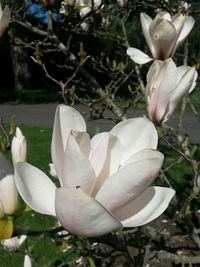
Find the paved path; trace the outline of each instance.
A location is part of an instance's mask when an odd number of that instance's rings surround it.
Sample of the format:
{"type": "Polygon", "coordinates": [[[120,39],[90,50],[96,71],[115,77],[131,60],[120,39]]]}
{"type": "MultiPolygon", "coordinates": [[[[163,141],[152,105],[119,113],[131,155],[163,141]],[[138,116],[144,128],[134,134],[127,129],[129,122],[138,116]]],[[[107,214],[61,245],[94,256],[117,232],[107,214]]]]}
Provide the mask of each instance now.
{"type": "MultiPolygon", "coordinates": [[[[39,127],[52,128],[53,125],[54,115],[57,104],[33,104],[35,105],[21,104],[17,105],[13,104],[0,104],[0,113],[3,117],[4,122],[9,122],[12,115],[16,115],[17,123],[35,127],[39,127]]],[[[87,121],[88,132],[92,134],[98,127],[102,131],[108,131],[114,126],[115,122],[113,121],[114,115],[109,111],[104,111],[104,119],[94,120],[90,120],[89,112],[88,108],[82,105],[77,105],[76,107],[82,114],[87,121]]],[[[189,135],[191,142],[195,144],[200,144],[200,122],[198,118],[194,116],[191,112],[187,112],[184,117],[183,128],[185,134],[189,135]]],[[[142,111],[138,111],[132,110],[127,113],[128,118],[134,117],[141,116],[145,113],[142,111]]],[[[177,125],[177,116],[175,115],[169,122],[170,125],[177,125]]]]}

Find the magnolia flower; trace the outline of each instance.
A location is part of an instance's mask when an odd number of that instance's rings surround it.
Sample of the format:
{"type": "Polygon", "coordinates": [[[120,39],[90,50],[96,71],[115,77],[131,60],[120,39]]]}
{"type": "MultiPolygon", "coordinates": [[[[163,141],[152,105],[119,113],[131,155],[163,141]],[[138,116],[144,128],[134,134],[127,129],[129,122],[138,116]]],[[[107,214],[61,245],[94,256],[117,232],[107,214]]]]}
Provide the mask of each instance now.
{"type": "Polygon", "coordinates": [[[27,144],[26,139],[22,133],[19,127],[16,128],[15,136],[13,138],[11,146],[11,150],[13,163],[14,164],[17,162],[25,162],[26,160],[27,148],[27,144]]]}
{"type": "Polygon", "coordinates": [[[151,66],[147,74],[147,83],[145,91],[146,95],[148,115],[151,120],[160,125],[162,122],[166,122],[173,113],[177,106],[180,101],[189,93],[193,90],[196,84],[197,74],[195,68],[183,65],[184,66],[177,67],[172,59],[167,59],[166,61],[162,61],[156,60],[151,66]]]}
{"type": "Polygon", "coordinates": [[[18,250],[23,243],[24,243],[27,238],[27,236],[26,235],[22,235],[18,237],[14,237],[7,239],[1,240],[1,245],[2,243],[3,247],[9,251],[14,251],[18,250]]]}
{"type": "Polygon", "coordinates": [[[14,214],[17,211],[19,203],[18,194],[15,184],[13,174],[13,167],[7,159],[0,153],[0,219],[1,219],[6,215],[10,215],[14,214]]]}
{"type": "MultiPolygon", "coordinates": [[[[17,211],[19,204],[18,193],[15,185],[14,176],[13,177],[14,172],[12,164],[0,153],[0,219],[1,219],[6,215],[12,215],[17,211]]],[[[13,160],[14,163],[21,161],[27,157],[23,154],[26,152],[26,141],[19,128],[17,128],[16,131],[16,137],[14,137],[12,143],[11,148],[13,160]],[[24,153],[20,152],[24,151],[24,153]]]]}
{"type": "Polygon", "coordinates": [[[92,1],[75,1],[77,2],[76,5],[79,5],[80,9],[80,14],[81,18],[85,17],[90,11],[91,13],[92,8],[94,9],[92,10],[97,10],[100,6],[102,2],[102,0],[94,0],[93,3],[93,7],[92,5],[92,1]]]}
{"type": "Polygon", "coordinates": [[[131,227],[145,224],[156,218],[164,212],[174,194],[174,190],[169,188],[157,187],[148,187],[158,174],[163,162],[163,155],[156,150],[158,138],[154,125],[147,118],[140,118],[130,119],[120,123],[113,127],[112,131],[97,134],[90,140],[89,136],[86,132],[86,125],[84,120],[80,113],[70,106],[59,105],[56,111],[54,125],[52,140],[52,160],[56,170],[60,183],[61,187],[57,188],[49,178],[42,171],[27,163],[17,163],[15,167],[15,179],[17,188],[21,196],[28,205],[34,210],[41,213],[56,216],[62,226],[71,233],[81,236],[98,236],[123,227],[131,227]]]}
{"type": "Polygon", "coordinates": [[[175,15],[172,19],[169,13],[164,11],[160,11],[157,15],[153,21],[146,13],[141,13],[140,18],[142,26],[143,33],[144,35],[152,55],[153,59],[138,49],[131,47],[127,49],[127,53],[131,58],[134,61],[139,64],[144,64],[154,59],[164,60],[168,58],[173,56],[178,46],[183,42],[190,32],[194,25],[194,18],[182,13],[175,15]]]}
{"type": "Polygon", "coordinates": [[[11,15],[9,7],[6,5],[3,11],[2,9],[1,2],[0,4],[0,37],[2,36],[9,24],[11,17],[11,15]]]}

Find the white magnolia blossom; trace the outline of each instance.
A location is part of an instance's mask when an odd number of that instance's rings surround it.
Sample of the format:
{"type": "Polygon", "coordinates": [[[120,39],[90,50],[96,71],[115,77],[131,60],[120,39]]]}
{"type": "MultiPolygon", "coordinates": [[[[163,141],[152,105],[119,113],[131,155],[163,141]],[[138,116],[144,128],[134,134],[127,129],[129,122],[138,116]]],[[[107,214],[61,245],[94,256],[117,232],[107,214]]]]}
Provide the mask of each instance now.
{"type": "Polygon", "coordinates": [[[23,243],[24,243],[27,238],[27,236],[26,235],[22,235],[18,237],[14,237],[7,239],[1,240],[0,242],[3,246],[3,247],[9,251],[14,251],[18,250],[23,243]]]}
{"type": "Polygon", "coordinates": [[[168,58],[173,56],[176,50],[189,34],[195,23],[194,18],[183,13],[176,14],[174,17],[171,17],[169,13],[164,11],[160,11],[154,19],[153,21],[147,14],[143,13],[140,14],[140,17],[143,33],[152,55],[151,57],[136,48],[131,47],[127,49],[127,53],[131,58],[135,62],[139,64],[144,64],[154,59],[164,60],[168,58]]]}
{"type": "Polygon", "coordinates": [[[5,215],[10,215],[14,214],[17,210],[19,205],[19,199],[17,190],[15,184],[13,174],[14,173],[12,164],[0,153],[0,219],[5,215]]]}
{"type": "Polygon", "coordinates": [[[3,11],[2,9],[1,2],[0,4],[0,37],[2,36],[9,24],[11,17],[11,15],[9,7],[6,5],[3,11]]]}
{"type": "Polygon", "coordinates": [[[185,65],[177,67],[172,59],[168,59],[164,61],[157,60],[152,64],[147,74],[147,83],[145,91],[147,103],[147,107],[149,118],[157,124],[161,124],[162,122],[166,122],[173,113],[177,106],[184,97],[193,90],[196,84],[197,73],[194,67],[190,67],[185,65]]]}
{"type": "MultiPolygon", "coordinates": [[[[2,153],[0,153],[0,218],[1,218],[5,215],[13,215],[17,210],[19,206],[19,198],[14,179],[14,172],[12,164],[4,157],[2,153]]],[[[15,163],[19,161],[22,161],[26,159],[26,141],[19,128],[17,128],[16,131],[16,136],[13,138],[11,148],[12,156],[14,164],[15,163]]]]}
{"type": "Polygon", "coordinates": [[[163,162],[163,155],[156,150],[158,138],[156,130],[152,122],[145,118],[137,118],[126,120],[114,126],[110,132],[105,132],[97,134],[90,140],[84,119],[78,111],[71,107],[63,105],[59,105],[56,110],[52,140],[52,160],[57,172],[61,187],[57,188],[54,184],[42,171],[27,163],[17,163],[15,166],[15,180],[17,188],[21,196],[28,205],[34,210],[41,213],[56,216],[62,226],[71,233],[81,236],[98,236],[123,227],[131,227],[145,224],[153,220],[163,213],[174,194],[174,189],[154,186],[149,186],[158,174],[163,162]]]}
{"type": "Polygon", "coordinates": [[[11,149],[13,164],[15,164],[17,162],[25,162],[26,160],[27,148],[27,144],[26,139],[22,133],[19,127],[16,128],[15,136],[13,138],[11,145],[11,149]]]}
{"type": "Polygon", "coordinates": [[[61,4],[61,11],[59,12],[66,14],[67,16],[68,12],[68,6],[73,6],[77,7],[80,11],[80,15],[82,18],[86,16],[90,11],[91,13],[92,7],[94,12],[95,11],[101,6],[102,2],[102,0],[93,0],[93,6],[91,0],[63,0],[61,4]]]}

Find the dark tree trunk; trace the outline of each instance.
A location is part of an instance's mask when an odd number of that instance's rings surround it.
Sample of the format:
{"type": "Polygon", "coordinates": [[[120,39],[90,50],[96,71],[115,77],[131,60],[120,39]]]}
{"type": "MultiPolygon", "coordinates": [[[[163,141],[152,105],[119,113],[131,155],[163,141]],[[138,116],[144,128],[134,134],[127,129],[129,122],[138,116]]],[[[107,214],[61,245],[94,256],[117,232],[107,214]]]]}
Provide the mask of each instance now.
{"type": "Polygon", "coordinates": [[[31,80],[31,76],[28,64],[28,59],[29,61],[28,54],[26,48],[23,47],[17,44],[17,39],[16,37],[13,44],[11,44],[11,54],[13,70],[14,78],[14,89],[17,91],[21,91],[22,89],[30,87],[31,80]]]}

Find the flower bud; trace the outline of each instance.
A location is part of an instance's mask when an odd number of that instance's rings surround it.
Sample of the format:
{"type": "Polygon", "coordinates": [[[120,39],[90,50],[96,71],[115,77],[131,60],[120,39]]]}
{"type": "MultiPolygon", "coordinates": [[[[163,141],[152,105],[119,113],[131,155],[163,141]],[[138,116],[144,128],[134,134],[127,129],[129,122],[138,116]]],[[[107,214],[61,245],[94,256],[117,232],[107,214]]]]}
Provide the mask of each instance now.
{"type": "Polygon", "coordinates": [[[13,164],[17,163],[18,162],[25,162],[26,160],[27,148],[27,144],[26,140],[18,126],[16,129],[15,137],[14,135],[11,146],[12,158],[13,164]]]}

